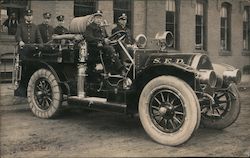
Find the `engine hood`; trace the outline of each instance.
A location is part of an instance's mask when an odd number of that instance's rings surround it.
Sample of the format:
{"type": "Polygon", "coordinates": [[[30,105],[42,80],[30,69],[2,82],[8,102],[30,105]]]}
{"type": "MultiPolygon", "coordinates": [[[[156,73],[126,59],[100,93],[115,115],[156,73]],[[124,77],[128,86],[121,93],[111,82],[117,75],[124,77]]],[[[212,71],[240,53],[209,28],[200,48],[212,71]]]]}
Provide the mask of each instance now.
{"type": "Polygon", "coordinates": [[[145,67],[151,66],[157,64],[176,64],[185,67],[189,66],[191,68],[195,70],[206,69],[213,70],[213,67],[207,55],[203,54],[189,53],[173,53],[159,52],[155,53],[155,51],[145,51],[141,52],[137,52],[136,54],[138,55],[139,59],[135,61],[139,61],[139,63],[137,62],[140,66],[145,67]]]}

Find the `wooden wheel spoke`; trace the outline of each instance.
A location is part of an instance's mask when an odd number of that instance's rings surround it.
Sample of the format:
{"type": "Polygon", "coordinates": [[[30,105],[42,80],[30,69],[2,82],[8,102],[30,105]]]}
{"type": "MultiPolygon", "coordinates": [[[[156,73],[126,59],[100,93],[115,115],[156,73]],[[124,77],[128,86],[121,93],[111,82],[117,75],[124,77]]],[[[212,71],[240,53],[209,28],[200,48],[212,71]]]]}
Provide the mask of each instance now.
{"type": "Polygon", "coordinates": [[[177,121],[180,125],[181,123],[181,121],[175,116],[173,117],[175,121],[177,121]]]}
{"type": "Polygon", "coordinates": [[[169,92],[167,95],[167,102],[168,104],[170,99],[169,98],[169,92]]]}
{"type": "Polygon", "coordinates": [[[163,102],[165,102],[165,98],[164,97],[163,92],[160,93],[162,101],[163,102]]]}
{"type": "Polygon", "coordinates": [[[175,114],[181,115],[185,115],[184,114],[183,112],[175,111],[175,114]]]}
{"type": "Polygon", "coordinates": [[[218,100],[217,103],[219,104],[228,103],[230,101],[226,100],[218,100]]]}
{"type": "Polygon", "coordinates": [[[173,104],[175,100],[175,98],[172,98],[174,99],[170,102],[173,106],[173,104]]]}
{"type": "Polygon", "coordinates": [[[160,117],[160,119],[158,123],[160,124],[164,119],[163,117],[160,117]]]}
{"type": "Polygon", "coordinates": [[[176,127],[172,120],[170,118],[169,120],[170,124],[173,128],[174,130],[176,127]]]}
{"type": "Polygon", "coordinates": [[[224,96],[226,94],[224,93],[223,93],[219,95],[217,94],[216,98],[218,99],[224,96]]]}
{"type": "Polygon", "coordinates": [[[161,103],[155,96],[154,99],[160,106],[161,104],[161,103]]]}
{"type": "Polygon", "coordinates": [[[48,99],[46,99],[45,102],[46,102],[46,106],[49,107],[50,107],[50,102],[49,104],[48,99]]]}
{"type": "Polygon", "coordinates": [[[174,105],[174,109],[176,109],[182,105],[180,104],[176,105],[174,105]]]}
{"type": "Polygon", "coordinates": [[[216,111],[220,116],[221,114],[218,108],[216,108],[216,111]]]}
{"type": "Polygon", "coordinates": [[[52,102],[52,99],[49,97],[46,98],[51,102],[52,102]]]}
{"type": "Polygon", "coordinates": [[[151,106],[153,109],[157,110],[161,109],[159,107],[155,106],[151,106]]]}

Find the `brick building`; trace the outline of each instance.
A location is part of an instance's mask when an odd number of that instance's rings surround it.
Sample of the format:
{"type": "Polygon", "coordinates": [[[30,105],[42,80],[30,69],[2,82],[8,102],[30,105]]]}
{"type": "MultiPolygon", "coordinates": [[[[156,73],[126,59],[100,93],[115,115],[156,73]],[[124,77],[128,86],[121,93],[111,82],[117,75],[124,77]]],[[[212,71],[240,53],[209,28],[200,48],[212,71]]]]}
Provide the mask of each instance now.
{"type": "MultiPolygon", "coordinates": [[[[93,13],[97,9],[102,10],[107,21],[112,24],[115,23],[120,14],[124,12],[128,15],[129,20],[128,24],[132,31],[134,37],[141,33],[145,34],[148,39],[147,47],[155,47],[155,41],[153,40],[157,32],[162,31],[170,31],[174,34],[175,40],[173,47],[171,49],[172,52],[189,53],[195,52],[208,54],[212,61],[218,63],[226,63],[241,69],[250,65],[250,1],[246,0],[86,0],[64,1],[53,1],[1,0],[1,12],[0,19],[2,23],[7,14],[13,10],[18,13],[19,20],[21,20],[24,8],[31,8],[34,12],[34,23],[38,24],[42,22],[42,16],[43,12],[48,12],[52,13],[52,25],[56,27],[56,16],[61,14],[65,15],[65,26],[68,27],[70,22],[73,17],[82,16],[93,13]]],[[[114,25],[109,25],[108,29],[109,33],[114,25]]],[[[3,35],[4,30],[2,26],[0,35],[3,35]]]]}

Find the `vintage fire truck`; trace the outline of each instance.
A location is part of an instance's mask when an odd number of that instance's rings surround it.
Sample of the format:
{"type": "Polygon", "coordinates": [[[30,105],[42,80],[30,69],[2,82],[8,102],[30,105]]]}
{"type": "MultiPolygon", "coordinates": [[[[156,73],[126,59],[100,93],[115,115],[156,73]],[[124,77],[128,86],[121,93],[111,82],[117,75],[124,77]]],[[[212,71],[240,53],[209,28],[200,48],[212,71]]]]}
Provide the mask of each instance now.
{"type": "Polygon", "coordinates": [[[155,141],[162,144],[172,146],[180,145],[188,140],[199,126],[201,124],[208,128],[223,129],[235,122],[240,112],[240,100],[238,91],[236,85],[241,81],[241,72],[237,69],[229,65],[223,64],[213,64],[205,54],[191,53],[169,53],[167,48],[173,44],[173,37],[171,32],[158,33],[155,39],[159,49],[148,49],[144,48],[148,39],[142,34],[137,36],[136,41],[137,47],[128,47],[122,42],[127,33],[120,31],[110,36],[111,45],[120,47],[127,59],[125,63],[127,72],[125,76],[111,73],[112,65],[106,64],[107,58],[103,52],[95,52],[97,55],[91,57],[91,52],[88,48],[84,36],[86,25],[91,22],[91,16],[86,16],[73,19],[70,25],[71,34],[59,35],[53,36],[53,40],[43,45],[26,45],[22,48],[16,47],[14,67],[13,82],[16,88],[15,95],[27,97],[29,106],[34,115],[40,118],[54,118],[59,114],[62,107],[62,102],[67,102],[69,106],[74,105],[79,105],[87,109],[101,110],[122,113],[129,115],[138,114],[142,125],[148,135],[155,141]],[[88,63],[89,59],[96,66],[89,68],[88,63]]]}

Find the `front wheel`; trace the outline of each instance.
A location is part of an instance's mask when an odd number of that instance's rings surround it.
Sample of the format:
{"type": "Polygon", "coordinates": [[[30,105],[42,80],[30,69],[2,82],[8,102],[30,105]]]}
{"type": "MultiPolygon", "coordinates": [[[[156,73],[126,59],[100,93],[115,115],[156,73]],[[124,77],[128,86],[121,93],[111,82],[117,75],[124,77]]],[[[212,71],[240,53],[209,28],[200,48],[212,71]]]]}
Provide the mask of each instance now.
{"type": "Polygon", "coordinates": [[[174,146],[179,145],[187,141],[191,136],[195,130],[199,126],[200,118],[200,108],[198,100],[193,90],[187,83],[182,80],[172,76],[161,76],[152,80],[146,85],[142,91],[139,101],[139,114],[141,122],[145,130],[150,137],[157,142],[166,145],[174,146]]]}
{"type": "Polygon", "coordinates": [[[235,84],[232,84],[228,90],[224,91],[216,91],[214,95],[214,99],[215,103],[213,105],[209,106],[204,106],[204,108],[202,108],[201,120],[201,124],[208,128],[219,129],[223,129],[229,126],[233,123],[235,122],[239,115],[240,111],[240,100],[239,93],[235,84]]]}
{"type": "Polygon", "coordinates": [[[28,84],[28,92],[27,90],[28,101],[30,108],[34,115],[41,118],[51,118],[57,115],[60,109],[62,101],[62,96],[61,89],[53,73],[50,71],[46,69],[40,69],[34,73],[31,78],[28,84]]]}

